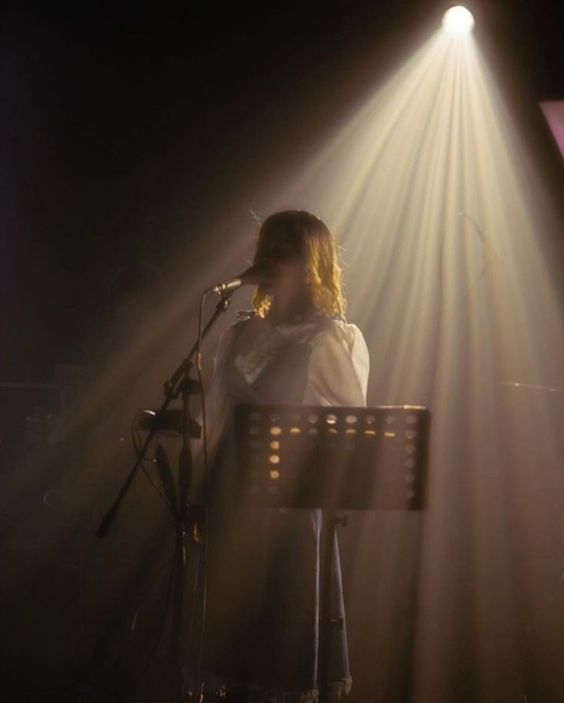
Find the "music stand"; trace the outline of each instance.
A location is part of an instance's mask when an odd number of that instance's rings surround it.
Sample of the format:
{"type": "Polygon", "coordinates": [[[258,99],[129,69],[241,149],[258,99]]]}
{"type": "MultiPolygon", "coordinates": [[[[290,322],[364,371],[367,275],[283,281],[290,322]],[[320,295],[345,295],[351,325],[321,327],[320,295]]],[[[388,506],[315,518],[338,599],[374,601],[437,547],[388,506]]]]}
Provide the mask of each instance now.
{"type": "Polygon", "coordinates": [[[237,498],[245,505],[260,507],[322,509],[321,558],[322,568],[320,642],[318,657],[319,703],[327,703],[329,699],[328,661],[331,630],[344,624],[331,619],[330,605],[333,546],[339,519],[336,514],[337,509],[364,510],[420,510],[424,508],[430,416],[428,409],[418,406],[381,406],[372,408],[265,405],[239,405],[235,411],[235,427],[237,442],[237,498]]]}

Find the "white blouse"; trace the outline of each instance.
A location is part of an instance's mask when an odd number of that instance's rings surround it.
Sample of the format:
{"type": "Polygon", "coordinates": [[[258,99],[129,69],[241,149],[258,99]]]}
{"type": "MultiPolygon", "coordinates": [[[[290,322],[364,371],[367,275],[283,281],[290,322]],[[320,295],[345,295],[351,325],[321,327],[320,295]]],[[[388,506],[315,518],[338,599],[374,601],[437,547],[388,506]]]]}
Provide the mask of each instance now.
{"type": "Polygon", "coordinates": [[[231,326],[222,336],[217,353],[213,378],[206,396],[206,409],[208,452],[212,455],[222,434],[231,411],[237,403],[271,403],[276,401],[265,395],[259,382],[261,375],[283,350],[294,344],[310,346],[301,405],[340,406],[365,406],[369,369],[369,353],[363,336],[358,326],[339,320],[315,315],[295,322],[273,325],[267,320],[258,316],[252,316],[231,326]]]}

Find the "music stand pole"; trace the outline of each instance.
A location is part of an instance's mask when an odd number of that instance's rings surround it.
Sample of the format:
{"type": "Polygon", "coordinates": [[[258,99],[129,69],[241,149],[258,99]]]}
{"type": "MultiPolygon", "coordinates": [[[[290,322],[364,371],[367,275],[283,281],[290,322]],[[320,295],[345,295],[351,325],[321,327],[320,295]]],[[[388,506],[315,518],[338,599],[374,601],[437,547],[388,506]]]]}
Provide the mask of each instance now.
{"type": "Polygon", "coordinates": [[[327,508],[322,510],[322,519],[320,540],[321,544],[321,562],[322,568],[321,573],[320,596],[321,605],[320,610],[320,631],[318,661],[318,673],[319,703],[328,703],[330,695],[329,668],[332,634],[333,630],[342,628],[344,624],[341,618],[337,620],[332,618],[331,607],[332,577],[334,566],[334,558],[335,542],[338,523],[346,524],[346,517],[338,518],[335,508],[327,508]]]}
{"type": "Polygon", "coordinates": [[[317,685],[319,689],[319,703],[328,703],[330,695],[331,646],[335,629],[344,626],[344,620],[332,618],[331,597],[334,567],[336,527],[340,523],[346,524],[346,518],[338,518],[335,510],[423,510],[425,505],[425,484],[430,418],[428,409],[420,406],[340,407],[242,404],[235,409],[235,424],[237,437],[238,481],[238,498],[248,505],[271,508],[322,509],[322,521],[320,538],[321,560],[319,642],[317,654],[317,685]]]}

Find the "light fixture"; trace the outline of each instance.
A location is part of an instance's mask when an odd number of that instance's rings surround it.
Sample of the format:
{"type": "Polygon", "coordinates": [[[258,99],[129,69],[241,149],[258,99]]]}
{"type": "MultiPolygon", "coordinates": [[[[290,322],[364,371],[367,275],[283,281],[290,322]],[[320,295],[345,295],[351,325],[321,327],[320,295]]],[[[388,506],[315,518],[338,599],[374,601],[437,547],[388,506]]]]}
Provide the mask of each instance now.
{"type": "Polygon", "coordinates": [[[456,35],[460,36],[469,34],[472,30],[474,25],[474,18],[471,12],[461,5],[456,5],[447,10],[443,17],[442,23],[444,31],[451,35],[456,35]]]}

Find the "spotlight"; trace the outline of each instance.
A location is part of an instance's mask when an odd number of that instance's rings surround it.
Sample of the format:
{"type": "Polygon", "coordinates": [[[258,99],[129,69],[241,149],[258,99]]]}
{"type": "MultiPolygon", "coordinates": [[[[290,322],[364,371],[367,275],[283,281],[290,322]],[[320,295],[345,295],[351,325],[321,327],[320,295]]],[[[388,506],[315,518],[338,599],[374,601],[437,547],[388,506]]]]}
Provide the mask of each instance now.
{"type": "Polygon", "coordinates": [[[467,35],[472,31],[474,24],[474,19],[472,13],[462,5],[452,7],[444,14],[442,22],[444,30],[449,34],[454,35],[467,35]]]}

